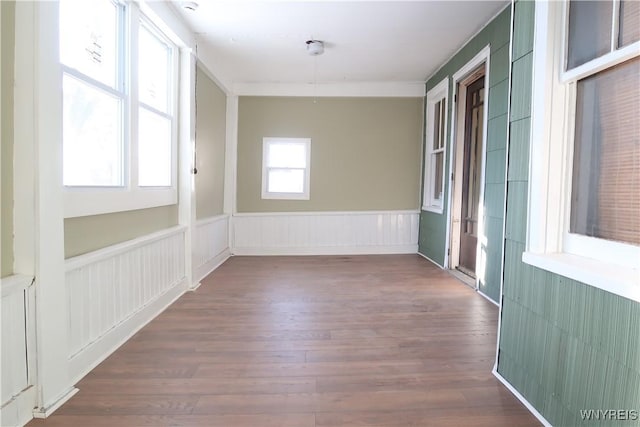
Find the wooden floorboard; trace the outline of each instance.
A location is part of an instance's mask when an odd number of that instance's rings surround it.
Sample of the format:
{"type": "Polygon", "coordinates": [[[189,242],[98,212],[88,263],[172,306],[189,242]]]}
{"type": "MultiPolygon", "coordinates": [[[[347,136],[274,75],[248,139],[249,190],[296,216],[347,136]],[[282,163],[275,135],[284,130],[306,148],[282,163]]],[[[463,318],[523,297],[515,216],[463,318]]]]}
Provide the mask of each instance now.
{"type": "Polygon", "coordinates": [[[476,292],[417,255],[380,255],[372,256],[304,257],[233,257],[204,280],[198,291],[183,296],[77,384],[80,392],[46,420],[33,420],[28,426],[222,426],[226,427],[447,426],[536,426],[541,425],[514,396],[491,375],[495,354],[498,309],[476,292]]]}

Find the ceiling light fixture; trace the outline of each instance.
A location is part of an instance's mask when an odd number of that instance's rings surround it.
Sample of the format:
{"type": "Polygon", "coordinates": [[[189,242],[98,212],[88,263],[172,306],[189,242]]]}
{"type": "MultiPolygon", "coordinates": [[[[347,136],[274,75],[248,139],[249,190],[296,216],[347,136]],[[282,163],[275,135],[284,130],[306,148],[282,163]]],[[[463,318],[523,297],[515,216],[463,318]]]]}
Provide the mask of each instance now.
{"type": "Polygon", "coordinates": [[[182,7],[187,10],[191,11],[195,11],[198,9],[199,5],[197,2],[193,1],[182,1],[181,4],[182,7]]]}
{"type": "Polygon", "coordinates": [[[316,40],[307,40],[306,43],[307,47],[307,51],[310,55],[314,56],[321,55],[324,51],[324,45],[322,41],[316,40]]]}

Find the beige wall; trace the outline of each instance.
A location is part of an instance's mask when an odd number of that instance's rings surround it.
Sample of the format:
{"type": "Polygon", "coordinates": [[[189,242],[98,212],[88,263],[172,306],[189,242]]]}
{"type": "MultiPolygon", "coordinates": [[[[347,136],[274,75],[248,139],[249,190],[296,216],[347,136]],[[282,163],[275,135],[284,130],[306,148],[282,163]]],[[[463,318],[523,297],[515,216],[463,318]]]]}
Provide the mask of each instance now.
{"type": "Polygon", "coordinates": [[[421,156],[422,98],[319,98],[314,102],[313,98],[266,97],[240,97],[239,102],[237,201],[237,212],[403,210],[418,209],[421,156]],[[311,156],[310,201],[261,200],[262,137],[308,137],[312,139],[311,156]]]}
{"type": "Polygon", "coordinates": [[[89,252],[165,229],[178,224],[178,214],[177,205],[108,214],[82,217],[65,219],[64,223],[65,241],[65,257],[68,258],[89,252]]]}
{"type": "Polygon", "coordinates": [[[1,225],[1,278],[13,274],[13,99],[14,58],[15,22],[15,2],[1,1],[1,44],[1,120],[1,205],[0,209],[1,225]]]}
{"type": "Polygon", "coordinates": [[[195,177],[196,203],[196,215],[197,219],[206,218],[223,213],[224,189],[225,158],[226,118],[226,95],[198,65],[197,72],[197,88],[196,92],[197,112],[196,134],[197,168],[198,172],[195,177]]]}

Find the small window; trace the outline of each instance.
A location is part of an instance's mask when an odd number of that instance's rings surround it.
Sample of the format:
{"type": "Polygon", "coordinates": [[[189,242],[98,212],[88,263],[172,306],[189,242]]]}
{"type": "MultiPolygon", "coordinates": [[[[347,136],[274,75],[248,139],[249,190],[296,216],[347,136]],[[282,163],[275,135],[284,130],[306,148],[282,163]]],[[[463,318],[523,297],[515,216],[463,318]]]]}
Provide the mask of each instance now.
{"type": "Polygon", "coordinates": [[[425,129],[426,143],[424,166],[423,210],[442,213],[443,209],[444,187],[444,174],[447,118],[448,77],[437,85],[427,93],[425,129]]]}
{"type": "Polygon", "coordinates": [[[309,200],[310,154],[311,139],[305,138],[281,138],[265,137],[263,141],[262,195],[262,199],[280,199],[309,200]]]}

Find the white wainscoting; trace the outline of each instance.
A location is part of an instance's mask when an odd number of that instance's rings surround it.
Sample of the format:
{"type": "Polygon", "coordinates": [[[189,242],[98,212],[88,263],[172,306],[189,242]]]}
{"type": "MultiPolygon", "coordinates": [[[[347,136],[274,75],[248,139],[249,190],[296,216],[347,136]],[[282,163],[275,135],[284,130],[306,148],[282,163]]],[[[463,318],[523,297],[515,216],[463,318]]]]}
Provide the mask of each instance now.
{"type": "Polygon", "coordinates": [[[197,221],[193,237],[193,279],[195,283],[199,282],[226,260],[230,256],[229,245],[229,215],[219,215],[197,221]]]}
{"type": "Polygon", "coordinates": [[[235,214],[233,218],[233,253],[239,255],[301,255],[348,254],[417,253],[418,235],[419,211],[359,211],[354,212],[255,213],[235,214]]]}
{"type": "Polygon", "coordinates": [[[2,293],[1,304],[1,403],[2,404],[0,426],[13,426],[22,425],[31,419],[36,397],[34,384],[35,314],[34,308],[35,296],[32,277],[15,275],[2,279],[1,284],[2,293]]]}
{"type": "Polygon", "coordinates": [[[180,226],[66,260],[66,283],[69,301],[69,346],[70,376],[74,384],[137,331],[184,293],[188,286],[185,273],[185,227],[180,226]]]}

